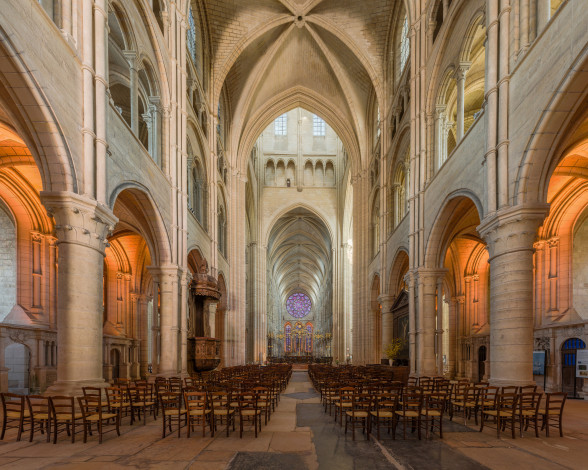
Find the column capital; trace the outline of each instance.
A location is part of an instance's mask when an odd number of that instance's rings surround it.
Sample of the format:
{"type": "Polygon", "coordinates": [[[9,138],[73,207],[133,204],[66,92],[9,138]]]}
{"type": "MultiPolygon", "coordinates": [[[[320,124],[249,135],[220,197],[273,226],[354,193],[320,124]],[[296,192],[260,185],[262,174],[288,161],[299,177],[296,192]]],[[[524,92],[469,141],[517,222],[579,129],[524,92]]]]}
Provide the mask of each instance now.
{"type": "Polygon", "coordinates": [[[139,57],[136,51],[123,51],[123,54],[128,63],[130,68],[136,71],[140,69],[140,66],[139,57]]]}
{"type": "Polygon", "coordinates": [[[455,76],[456,80],[465,80],[466,75],[472,64],[471,62],[460,62],[457,68],[456,67],[455,76]]]}
{"type": "Polygon", "coordinates": [[[151,266],[147,267],[148,272],[151,274],[154,279],[160,282],[164,282],[165,280],[169,280],[169,278],[179,278],[182,273],[181,269],[175,265],[164,265],[162,266],[151,266]]]}
{"type": "Polygon", "coordinates": [[[384,295],[380,295],[377,299],[381,306],[382,314],[389,313],[391,307],[395,299],[395,295],[386,294],[382,294],[384,295]]]}
{"type": "Polygon", "coordinates": [[[55,220],[55,234],[58,240],[56,244],[69,243],[83,245],[96,250],[104,255],[104,249],[108,246],[107,237],[119,220],[109,208],[100,204],[95,200],[74,193],[64,192],[48,192],[42,191],[41,199],[47,211],[47,214],[55,220]]]}
{"type": "Polygon", "coordinates": [[[424,283],[428,283],[432,282],[436,285],[437,281],[443,278],[448,271],[446,268],[431,268],[421,267],[416,270],[416,274],[418,279],[424,283]]]}
{"type": "Polygon", "coordinates": [[[537,230],[544,220],[549,211],[549,204],[535,204],[533,205],[523,205],[501,209],[485,218],[477,228],[477,230],[488,245],[490,260],[494,257],[506,253],[527,250],[533,250],[533,245],[537,236],[537,230]]]}

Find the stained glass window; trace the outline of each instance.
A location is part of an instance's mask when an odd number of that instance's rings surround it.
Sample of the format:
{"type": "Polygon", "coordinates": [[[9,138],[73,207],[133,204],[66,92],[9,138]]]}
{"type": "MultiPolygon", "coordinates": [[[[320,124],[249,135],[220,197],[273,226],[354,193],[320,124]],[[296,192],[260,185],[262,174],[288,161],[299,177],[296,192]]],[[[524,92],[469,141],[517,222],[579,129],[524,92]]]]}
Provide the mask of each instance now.
{"type": "Polygon", "coordinates": [[[187,33],[187,46],[192,59],[195,64],[196,62],[196,28],[194,19],[191,8],[188,15],[189,27],[187,33]]]}
{"type": "Polygon", "coordinates": [[[291,334],[291,326],[289,323],[285,325],[285,348],[286,352],[290,352],[292,351],[291,334]]]}
{"type": "Polygon", "coordinates": [[[310,312],[312,305],[310,298],[306,294],[302,293],[295,293],[290,296],[287,300],[286,305],[287,310],[290,315],[296,318],[302,318],[308,315],[310,312]]]}
{"type": "Polygon", "coordinates": [[[400,72],[404,71],[404,69],[408,60],[410,52],[410,45],[408,35],[409,32],[408,27],[408,19],[409,18],[405,17],[401,33],[400,44],[400,72]]]}

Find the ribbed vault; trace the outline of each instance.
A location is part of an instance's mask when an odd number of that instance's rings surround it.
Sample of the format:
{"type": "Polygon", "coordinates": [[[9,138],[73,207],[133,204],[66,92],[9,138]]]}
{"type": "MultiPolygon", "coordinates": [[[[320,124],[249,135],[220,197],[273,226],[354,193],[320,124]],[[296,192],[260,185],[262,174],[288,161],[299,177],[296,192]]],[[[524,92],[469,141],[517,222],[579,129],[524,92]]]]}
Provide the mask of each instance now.
{"type": "MultiPolygon", "coordinates": [[[[254,4],[222,0],[214,2],[216,8],[205,7],[212,39],[211,46],[215,84],[212,98],[217,99],[223,89],[229,104],[233,133],[229,150],[240,148],[240,141],[247,132],[247,125],[267,108],[275,96],[294,93],[301,88],[319,96],[322,105],[334,110],[352,133],[353,142],[345,142],[353,159],[368,154],[368,111],[373,96],[383,100],[384,65],[391,19],[401,0],[365,2],[345,2],[330,0],[262,0],[254,4]]],[[[333,122],[329,122],[340,136],[344,132],[333,122]]],[[[240,158],[248,154],[249,149],[244,149],[240,158]]],[[[238,157],[237,152],[228,152],[238,157]]]]}
{"type": "Polygon", "coordinates": [[[332,265],[331,249],[332,245],[329,232],[323,221],[311,212],[303,208],[297,208],[287,213],[277,221],[270,233],[267,255],[269,275],[276,286],[283,304],[290,294],[296,292],[303,292],[307,294],[316,306],[322,286],[331,279],[332,265]]]}

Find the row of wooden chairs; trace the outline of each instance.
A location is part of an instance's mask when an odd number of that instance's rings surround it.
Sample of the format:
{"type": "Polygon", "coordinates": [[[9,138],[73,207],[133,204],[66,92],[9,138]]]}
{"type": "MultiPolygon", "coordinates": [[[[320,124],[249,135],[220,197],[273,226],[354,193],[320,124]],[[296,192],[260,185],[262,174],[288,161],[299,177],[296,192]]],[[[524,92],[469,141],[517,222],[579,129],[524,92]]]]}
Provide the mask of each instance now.
{"type": "Polygon", "coordinates": [[[76,408],[75,397],[61,396],[48,397],[37,395],[24,396],[10,393],[2,393],[0,396],[2,404],[3,416],[2,429],[0,440],[4,439],[6,429],[17,428],[17,441],[21,441],[21,437],[27,425],[29,429],[29,439],[31,443],[37,430],[46,435],[46,439],[49,443],[53,434],[53,444],[57,443],[57,435],[64,432],[71,437],[71,442],[74,443],[77,432],[84,432],[84,439],[86,443],[88,433],[92,434],[94,424],[99,434],[99,442],[102,443],[103,427],[106,423],[113,422],[115,426],[114,430],[120,435],[120,411],[114,413],[104,412],[101,403],[90,397],[77,397],[79,408],[76,408]]]}

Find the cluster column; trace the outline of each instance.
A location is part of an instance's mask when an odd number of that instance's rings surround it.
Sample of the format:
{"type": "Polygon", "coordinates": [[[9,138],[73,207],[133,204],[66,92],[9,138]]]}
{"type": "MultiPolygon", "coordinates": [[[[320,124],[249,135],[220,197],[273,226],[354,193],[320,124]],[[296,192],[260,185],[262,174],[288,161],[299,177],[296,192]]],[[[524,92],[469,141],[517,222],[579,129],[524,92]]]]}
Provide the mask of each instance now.
{"type": "Polygon", "coordinates": [[[103,330],[103,264],[107,242],[106,238],[118,220],[109,209],[99,205],[96,201],[71,193],[48,193],[42,192],[41,197],[49,215],[54,218],[58,249],[57,339],[58,354],[57,380],[48,393],[72,395],[81,392],[81,386],[104,386],[102,352],[103,330]]]}
{"type": "Polygon", "coordinates": [[[489,220],[484,220],[477,230],[487,243],[489,251],[490,273],[490,359],[492,365],[492,374],[490,380],[493,385],[524,385],[533,383],[532,364],[533,340],[533,245],[538,227],[542,223],[547,212],[547,207],[543,205],[535,206],[519,206],[499,211],[489,220]]]}

